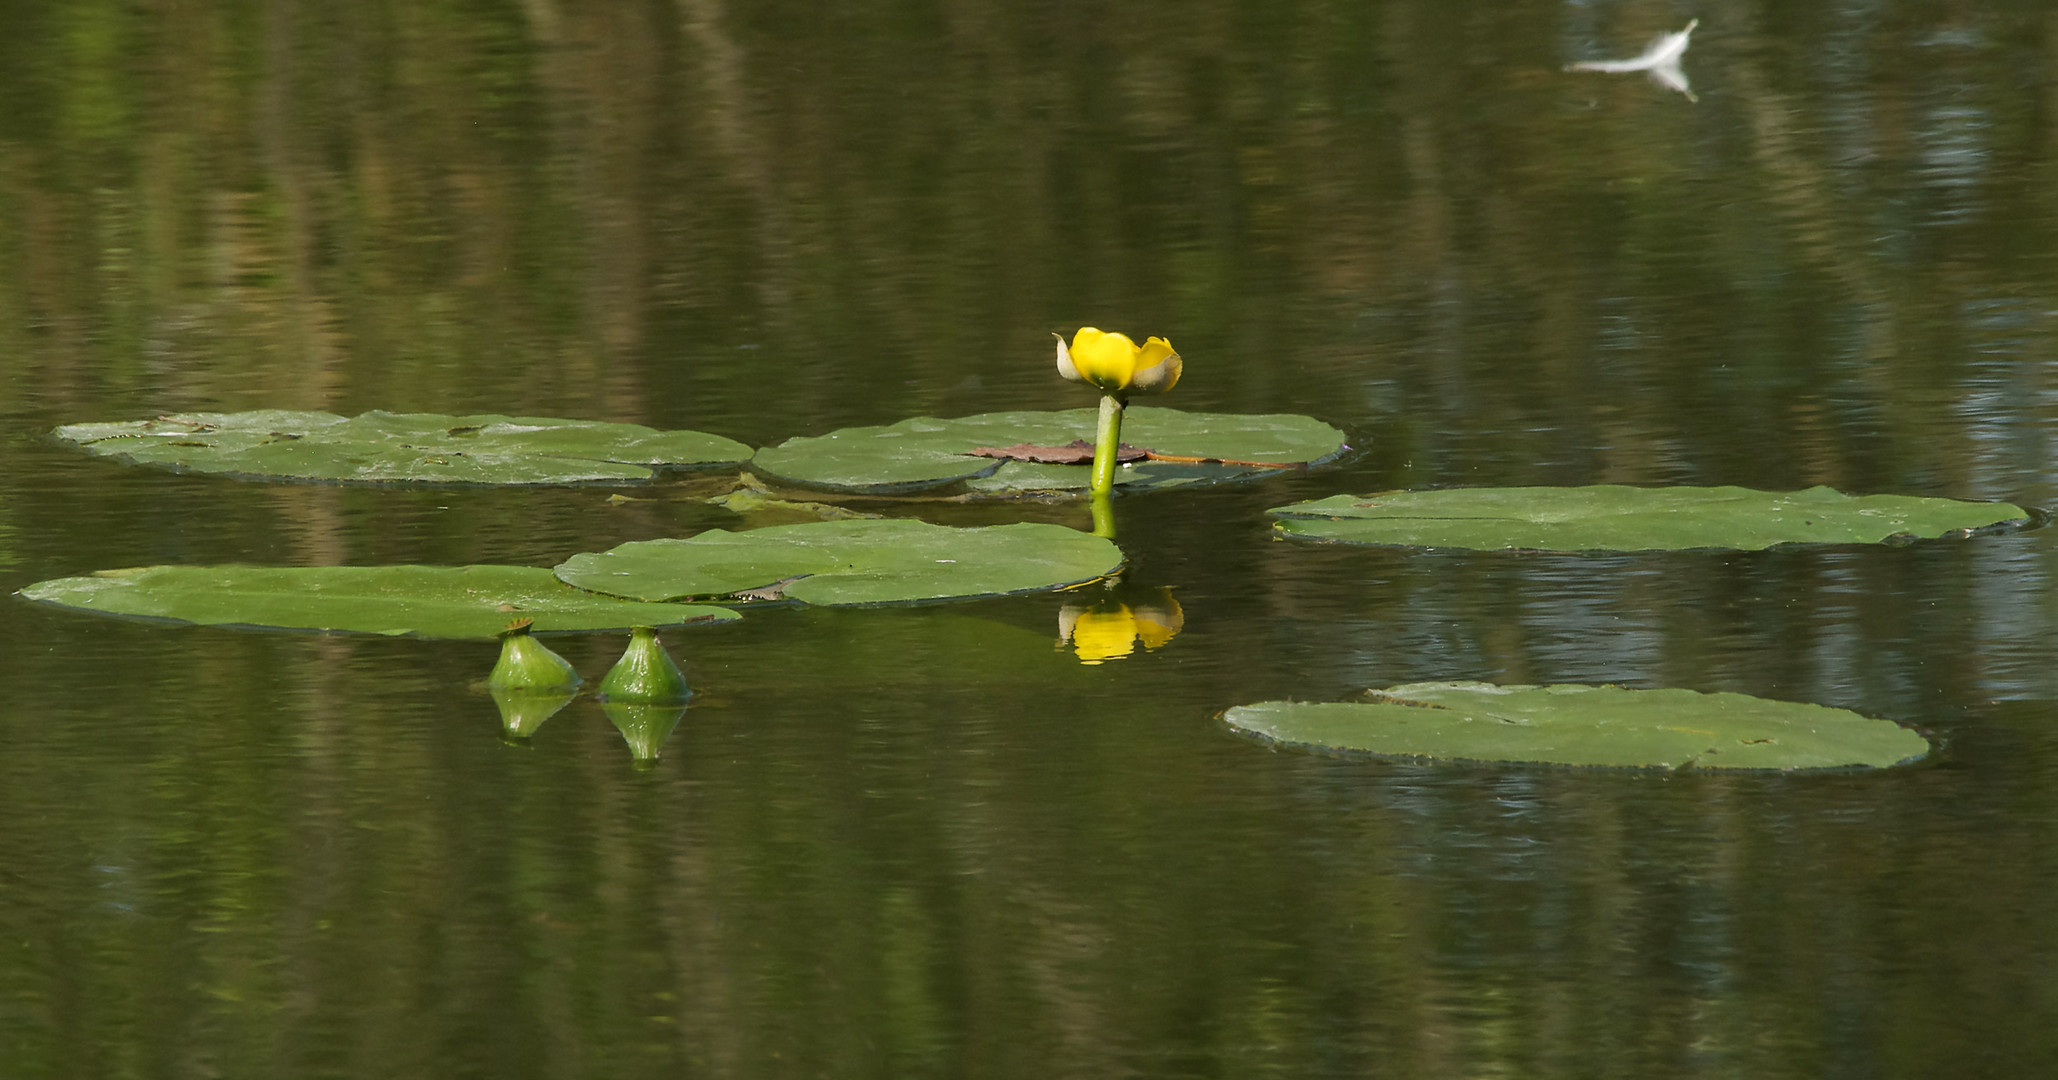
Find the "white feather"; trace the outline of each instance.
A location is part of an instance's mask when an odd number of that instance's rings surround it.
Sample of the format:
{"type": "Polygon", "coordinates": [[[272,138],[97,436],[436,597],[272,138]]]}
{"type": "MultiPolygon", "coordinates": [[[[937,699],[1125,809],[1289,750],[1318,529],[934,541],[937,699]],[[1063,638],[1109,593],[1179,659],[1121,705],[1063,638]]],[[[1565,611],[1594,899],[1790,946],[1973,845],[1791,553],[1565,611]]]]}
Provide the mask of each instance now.
{"type": "Polygon", "coordinates": [[[1576,62],[1568,65],[1566,70],[1589,71],[1608,73],[1646,72],[1653,81],[1686,95],[1690,101],[1698,101],[1681,66],[1681,60],[1689,44],[1689,37],[1698,24],[1698,18],[1690,21],[1682,31],[1658,36],[1640,56],[1629,60],[1576,62]]]}

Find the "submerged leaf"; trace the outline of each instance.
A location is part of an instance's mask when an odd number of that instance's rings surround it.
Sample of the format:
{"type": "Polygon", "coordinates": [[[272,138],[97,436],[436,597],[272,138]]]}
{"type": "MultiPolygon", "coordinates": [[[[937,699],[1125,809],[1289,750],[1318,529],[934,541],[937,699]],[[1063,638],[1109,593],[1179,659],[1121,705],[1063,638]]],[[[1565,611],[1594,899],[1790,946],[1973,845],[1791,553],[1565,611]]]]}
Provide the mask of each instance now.
{"type": "Polygon", "coordinates": [[[457,567],[410,566],[282,568],[234,566],[155,566],[45,581],[20,590],[29,599],[96,613],[161,619],[194,624],[452,638],[492,639],[515,617],[531,618],[537,631],[625,630],[636,625],[669,626],[730,621],[739,617],[727,609],[707,606],[643,604],[594,595],[568,587],[543,568],[485,565],[457,567]]]}
{"type": "Polygon", "coordinates": [[[655,470],[736,465],[751,455],[750,447],[736,441],[696,431],[663,431],[632,424],[490,414],[467,416],[371,412],[349,419],[328,413],[265,410],[230,414],[203,413],[170,415],[139,422],[77,424],[56,428],[54,436],[94,454],[122,461],[240,478],[378,484],[453,484],[532,485],[642,481],[652,477],[655,470]]]}
{"type": "Polygon", "coordinates": [[[1637,768],[1787,770],[1862,767],[1885,768],[1925,756],[1931,747],[1920,734],[1889,722],[1826,706],[1766,700],[1735,693],[1702,693],[1679,689],[1638,690],[1588,685],[1516,686],[1455,682],[1410,684],[1372,692],[1370,701],[1354,703],[1268,702],[1228,709],[1223,718],[1234,727],[1277,742],[1394,757],[1637,768]]]}
{"type": "MultiPolygon", "coordinates": [[[[833,490],[880,493],[921,490],[962,482],[973,492],[989,494],[1086,490],[1089,480],[1091,450],[1076,464],[1046,464],[981,456],[981,449],[1060,448],[1097,437],[1098,410],[1076,409],[1052,412],[1002,412],[946,420],[919,416],[890,426],[849,428],[818,437],[796,438],[760,451],[752,461],[752,470],[778,481],[833,490]]],[[[1145,447],[1154,457],[1119,469],[1115,482],[1135,490],[1239,479],[1329,460],[1347,448],[1341,431],[1303,416],[1206,414],[1133,406],[1127,409],[1122,434],[1135,447],[1145,447]]]]}
{"type": "Polygon", "coordinates": [[[1122,552],[1107,540],[1057,525],[1028,523],[978,528],[952,528],[913,520],[879,519],[795,524],[738,532],[711,530],[689,538],[630,542],[605,552],[576,555],[557,568],[558,577],[580,589],[643,600],[715,598],[759,599],[775,585],[784,599],[825,606],[897,603],[1050,590],[1096,580],[1120,568],[1122,552]]]}
{"type": "Polygon", "coordinates": [[[1723,548],[1758,550],[1783,543],[1875,543],[1894,538],[1935,538],[2025,522],[2030,514],[2016,505],[1890,495],[1849,496],[1822,486],[1784,494],[1733,487],[1637,487],[1601,485],[1585,487],[1470,488],[1394,492],[1370,496],[1341,495],[1271,509],[1281,532],[1292,536],[1357,543],[1484,550],[1617,551],[1723,548]]]}
{"type": "Polygon", "coordinates": [[[760,525],[780,524],[822,520],[852,520],[877,518],[882,516],[825,503],[780,499],[761,489],[746,487],[707,500],[708,504],[720,507],[760,525]]]}

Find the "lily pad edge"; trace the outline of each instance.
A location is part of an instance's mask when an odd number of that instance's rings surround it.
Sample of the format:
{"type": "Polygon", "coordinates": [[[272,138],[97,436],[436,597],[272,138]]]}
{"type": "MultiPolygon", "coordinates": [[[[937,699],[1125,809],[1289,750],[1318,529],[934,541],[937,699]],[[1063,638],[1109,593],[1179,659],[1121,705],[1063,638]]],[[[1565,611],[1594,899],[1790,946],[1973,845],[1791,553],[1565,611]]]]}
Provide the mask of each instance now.
{"type": "Polygon", "coordinates": [[[217,477],[238,482],[331,487],[420,490],[451,489],[629,487],[656,484],[669,479],[739,472],[760,449],[731,437],[694,429],[664,429],[629,421],[616,421],[571,417],[540,417],[493,413],[451,414],[404,412],[376,409],[349,416],[318,410],[257,410],[228,413],[174,413],[135,421],[84,421],[57,425],[40,433],[40,442],[124,466],[172,474],[217,477]],[[117,449],[96,449],[97,444],[147,436],[104,435],[93,439],[68,433],[90,428],[132,426],[168,420],[183,415],[233,418],[260,414],[275,414],[306,420],[312,429],[339,426],[377,415],[408,418],[429,416],[456,421],[489,419],[514,423],[548,422],[569,427],[592,425],[646,429],[652,435],[688,434],[738,446],[742,454],[733,459],[680,462],[629,461],[588,454],[538,452],[533,459],[610,466],[625,471],[640,470],[641,474],[504,481],[449,479],[365,479],[198,466],[183,462],[142,459],[117,449]]]}
{"type": "MultiPolygon", "coordinates": [[[[1658,554],[1696,552],[1792,551],[1823,548],[1902,547],[1946,541],[1955,541],[2041,529],[2053,522],[2053,511],[2013,500],[1962,499],[1937,496],[1907,496],[1903,497],[2006,507],[2023,515],[1973,527],[1950,530],[1935,537],[1904,532],[1891,534],[1876,541],[1782,541],[1758,548],[1740,548],[1716,544],[1693,546],[1624,548],[1473,547],[1460,544],[1421,544],[1356,538],[1295,530],[1293,523],[1346,522],[1353,518],[1310,512],[1295,512],[1297,508],[1339,497],[1367,500],[1396,495],[1471,490],[1473,485],[1390,489],[1367,493],[1340,493],[1269,508],[1263,512],[1272,518],[1272,537],[1310,543],[1420,551],[1529,556],[1541,555],[1611,557],[1632,554],[1658,554]]],[[[1646,487],[1650,490],[1714,487],[1721,485],[1573,485],[1562,489],[1554,485],[1510,485],[1570,490],[1583,486],[1646,487]]],[[[1891,492],[1871,492],[1866,495],[1895,495],[1891,492]]],[[[1839,492],[1855,499],[1866,497],[1839,492]]],[[[1789,494],[1793,492],[1764,492],[1770,494],[1789,494]]]]}
{"type": "MultiPolygon", "coordinates": [[[[1802,705],[1848,713],[1881,724],[1891,724],[1922,739],[1928,748],[1887,765],[1856,764],[1783,767],[1697,767],[1698,756],[1676,766],[1563,762],[1515,757],[1481,757],[1385,752],[1356,747],[1297,741],[1236,723],[1229,714],[1246,709],[1325,704],[1350,705],[1389,705],[1407,708],[1444,708],[1438,704],[1410,699],[1399,693],[1412,687],[1443,688],[1470,684],[1465,680],[1442,681],[1420,680],[1394,687],[1364,690],[1360,696],[1338,702],[1316,702],[1289,698],[1239,704],[1216,711],[1212,719],[1231,735],[1261,744],[1275,752],[1290,751],[1343,760],[1482,770],[1529,769],[1591,773],[1679,775],[1683,774],[1760,776],[1881,774],[1937,764],[1943,760],[1949,742],[1924,728],[1884,718],[1868,717],[1840,707],[1765,699],[1756,700],[1785,705],[1802,705]]],[[[1555,684],[1593,690],[1687,689],[1633,687],[1615,683],[1555,684]]],[[[1542,689],[1545,684],[1496,684],[1480,682],[1479,687],[1486,692],[1542,689]]],[[[1686,690],[1690,693],[1712,696],[1736,692],[1686,690]]]]}
{"type": "MultiPolygon", "coordinates": [[[[1050,465],[974,454],[983,447],[974,442],[953,456],[964,457],[967,468],[957,475],[885,482],[858,486],[812,480],[776,471],[765,459],[796,443],[812,443],[855,432],[876,433],[915,423],[954,424],[1015,415],[1042,417],[1091,412],[1083,409],[1004,410],[959,417],[916,416],[885,424],[844,427],[817,435],[796,435],[763,447],[742,467],[744,474],[769,488],[848,500],[982,502],[1021,500],[1072,502],[1087,499],[1090,465],[1050,465]],[[981,488],[974,483],[991,479],[1012,465],[1076,470],[1082,481],[1075,487],[1026,486],[981,488]]],[[[1347,429],[1317,417],[1282,413],[1209,413],[1150,406],[1147,411],[1226,419],[1279,417],[1321,425],[1339,436],[1335,449],[1312,459],[1271,465],[1233,464],[1217,458],[1202,462],[1152,458],[1126,465],[1223,469],[1226,475],[1198,482],[1127,484],[1118,479],[1115,493],[1144,494],[1166,488],[1246,483],[1333,465],[1364,451],[1364,441],[1347,429]]],[[[1133,442],[1133,433],[1125,431],[1124,444],[1133,442]]]]}
{"type": "MultiPolygon", "coordinates": [[[[499,632],[470,634],[423,633],[419,630],[369,630],[344,627],[297,626],[274,622],[213,622],[176,616],[97,608],[37,595],[32,591],[76,581],[116,578],[162,569],[216,570],[245,568],[262,570],[293,569],[237,563],[184,567],[173,564],[154,564],[100,570],[51,578],[25,585],[10,595],[24,603],[66,612],[175,629],[190,628],[333,637],[374,638],[408,638],[425,641],[492,641],[499,632]]],[[[592,592],[557,580],[551,579],[570,592],[615,605],[645,605],[651,608],[696,608],[705,610],[684,621],[634,620],[615,625],[568,628],[535,627],[530,632],[536,637],[564,637],[593,634],[625,634],[642,625],[662,630],[709,627],[736,623],[744,617],[740,612],[721,604],[641,601],[592,592]]],[[[540,570],[548,574],[548,568],[513,567],[509,564],[423,567],[418,564],[386,564],[396,567],[457,570],[474,568],[540,570]]],[[[534,615],[527,612],[508,612],[509,620],[534,615]]],[[[308,569],[346,569],[341,567],[313,567],[308,569]]]]}

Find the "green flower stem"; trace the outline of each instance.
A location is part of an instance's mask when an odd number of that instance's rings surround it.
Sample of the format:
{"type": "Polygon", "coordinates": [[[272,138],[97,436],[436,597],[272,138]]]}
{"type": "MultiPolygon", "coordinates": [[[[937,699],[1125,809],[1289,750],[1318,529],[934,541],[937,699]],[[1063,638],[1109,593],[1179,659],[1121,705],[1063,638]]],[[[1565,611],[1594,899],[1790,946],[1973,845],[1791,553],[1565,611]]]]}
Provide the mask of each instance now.
{"type": "Polygon", "coordinates": [[[1126,405],[1113,394],[1104,394],[1100,406],[1097,441],[1091,477],[1090,491],[1093,495],[1104,497],[1111,491],[1117,462],[1122,416],[1126,405]]]}
{"type": "Polygon", "coordinates": [[[1109,493],[1101,491],[1092,492],[1090,497],[1093,525],[1092,535],[1112,540],[1116,537],[1114,517],[1109,493]]]}

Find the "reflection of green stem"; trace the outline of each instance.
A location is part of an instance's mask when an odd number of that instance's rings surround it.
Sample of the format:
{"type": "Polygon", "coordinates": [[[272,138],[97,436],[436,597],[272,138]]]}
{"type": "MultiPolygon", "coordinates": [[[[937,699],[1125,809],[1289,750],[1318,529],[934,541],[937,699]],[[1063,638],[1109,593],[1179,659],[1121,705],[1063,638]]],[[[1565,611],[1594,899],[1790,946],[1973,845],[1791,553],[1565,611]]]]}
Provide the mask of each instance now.
{"type": "Polygon", "coordinates": [[[1124,403],[1112,394],[1104,394],[1100,406],[1098,432],[1089,492],[1104,498],[1112,487],[1117,460],[1124,403]]]}
{"type": "Polygon", "coordinates": [[[1116,538],[1115,523],[1109,492],[1095,491],[1090,496],[1093,524],[1093,535],[1111,540],[1116,538]]]}

